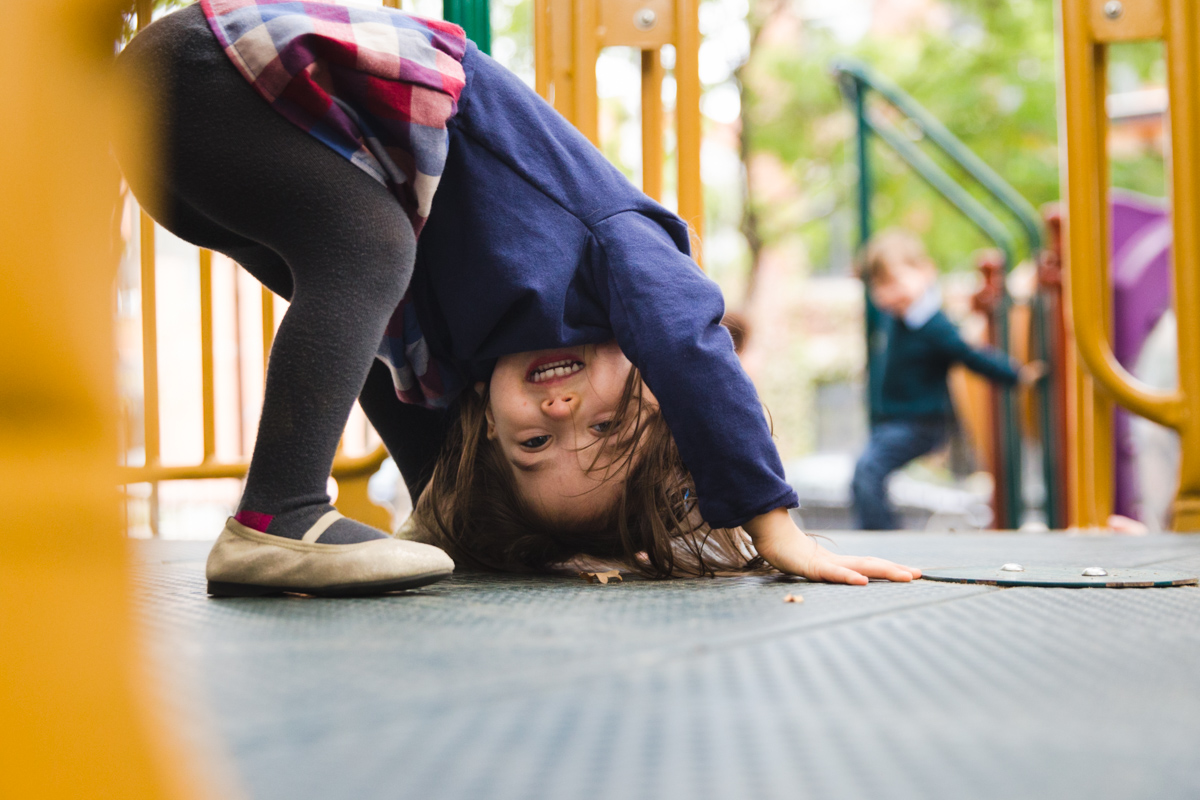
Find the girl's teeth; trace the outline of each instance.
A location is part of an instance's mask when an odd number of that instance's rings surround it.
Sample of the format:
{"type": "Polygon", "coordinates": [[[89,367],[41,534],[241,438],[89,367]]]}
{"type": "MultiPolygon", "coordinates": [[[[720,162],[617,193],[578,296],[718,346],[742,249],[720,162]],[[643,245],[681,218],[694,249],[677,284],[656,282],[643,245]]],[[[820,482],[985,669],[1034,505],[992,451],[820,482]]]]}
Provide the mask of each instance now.
{"type": "Polygon", "coordinates": [[[535,382],[540,382],[554,378],[567,376],[575,373],[583,369],[583,363],[572,361],[561,361],[546,365],[540,368],[533,374],[532,379],[535,382]]]}

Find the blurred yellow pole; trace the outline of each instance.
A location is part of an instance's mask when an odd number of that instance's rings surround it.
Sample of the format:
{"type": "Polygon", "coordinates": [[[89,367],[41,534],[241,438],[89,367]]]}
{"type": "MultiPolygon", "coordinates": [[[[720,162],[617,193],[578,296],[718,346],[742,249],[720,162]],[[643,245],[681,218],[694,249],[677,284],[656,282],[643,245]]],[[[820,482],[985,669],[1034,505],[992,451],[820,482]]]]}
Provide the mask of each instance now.
{"type": "Polygon", "coordinates": [[[663,180],[663,123],[662,90],[664,74],[660,52],[656,49],[641,50],[642,177],[642,191],[656,201],[661,201],[663,180]]]}
{"type": "Polygon", "coordinates": [[[1090,375],[1076,382],[1075,454],[1078,460],[1077,525],[1102,525],[1112,506],[1112,401],[1180,433],[1182,458],[1173,525],[1176,530],[1200,531],[1200,372],[1200,142],[1200,9],[1193,0],[1124,0],[1120,3],[1101,3],[1096,0],[1061,0],[1063,82],[1061,96],[1065,129],[1064,185],[1068,200],[1064,243],[1065,283],[1070,300],[1070,323],[1079,358],[1090,375]],[[1167,392],[1154,390],[1137,380],[1115,360],[1110,340],[1108,257],[1108,159],[1106,151],[1106,47],[1113,42],[1165,38],[1170,93],[1174,292],[1178,331],[1179,389],[1167,392]]]}
{"type": "Polygon", "coordinates": [[[261,318],[264,374],[267,369],[269,362],[269,358],[275,332],[275,313],[274,294],[268,289],[262,286],[261,293],[261,318]]]}
{"type": "Polygon", "coordinates": [[[1180,388],[1186,408],[1186,423],[1181,427],[1182,457],[1179,489],[1172,511],[1172,527],[1179,531],[1200,531],[1200,10],[1194,0],[1166,0],[1166,39],[1170,97],[1172,186],[1174,281],[1174,302],[1178,325],[1177,338],[1180,388]]]}
{"type": "Polygon", "coordinates": [[[595,67],[600,48],[598,38],[598,3],[602,0],[574,0],[572,77],[574,105],[571,121],[594,145],[599,146],[598,115],[598,103],[595,67]]]}
{"type": "Polygon", "coordinates": [[[535,91],[549,102],[553,99],[550,97],[551,77],[550,61],[551,57],[550,20],[551,9],[549,0],[533,0],[533,31],[535,82],[535,91]]]}
{"type": "Polygon", "coordinates": [[[701,88],[699,73],[699,56],[700,38],[697,0],[675,0],[676,20],[676,58],[674,72],[677,87],[676,106],[678,187],[678,214],[691,228],[694,240],[693,258],[702,266],[701,251],[697,241],[702,241],[704,224],[703,188],[700,169],[702,131],[700,106],[701,88]]]}
{"type": "Polygon", "coordinates": [[[120,182],[105,133],[115,115],[109,69],[125,3],[118,0],[5,0],[3,20],[8,31],[4,122],[0,127],[0,289],[7,302],[0,320],[0,499],[6,514],[0,545],[0,780],[5,798],[84,800],[200,797],[191,774],[186,781],[150,704],[131,615],[128,544],[122,535],[116,479],[117,429],[113,316],[113,294],[117,257],[113,221],[120,182]]]}
{"type": "Polygon", "coordinates": [[[213,334],[213,318],[212,251],[201,249],[199,253],[200,293],[201,355],[202,384],[203,436],[204,462],[209,462],[215,457],[215,383],[214,378],[215,368],[213,334]]]}

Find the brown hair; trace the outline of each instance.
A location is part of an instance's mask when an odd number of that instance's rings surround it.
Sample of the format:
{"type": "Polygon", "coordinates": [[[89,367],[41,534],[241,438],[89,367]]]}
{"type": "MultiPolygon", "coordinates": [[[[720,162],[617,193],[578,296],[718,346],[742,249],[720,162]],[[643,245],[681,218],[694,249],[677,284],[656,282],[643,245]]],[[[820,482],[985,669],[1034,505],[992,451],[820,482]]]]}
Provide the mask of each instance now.
{"type": "Polygon", "coordinates": [[[915,264],[929,261],[929,256],[921,239],[909,231],[901,228],[889,228],[873,236],[864,249],[860,264],[859,273],[861,279],[867,284],[871,284],[887,271],[891,265],[897,261],[908,261],[915,264]]]}
{"type": "MultiPolygon", "coordinates": [[[[460,400],[458,421],[452,426],[428,486],[416,503],[411,537],[444,548],[462,567],[513,572],[550,572],[580,560],[619,564],[651,578],[715,575],[762,570],[766,564],[753,550],[748,535],[741,529],[710,528],[698,515],[695,487],[657,406],[643,401],[641,375],[632,368],[611,425],[597,445],[597,453],[616,452],[611,462],[600,468],[609,476],[623,467],[626,471],[618,502],[597,518],[573,523],[552,522],[538,515],[518,491],[511,468],[496,444],[485,437],[488,393],[466,392],[460,400]]],[[[591,467],[597,469],[598,454],[591,467]]]]}

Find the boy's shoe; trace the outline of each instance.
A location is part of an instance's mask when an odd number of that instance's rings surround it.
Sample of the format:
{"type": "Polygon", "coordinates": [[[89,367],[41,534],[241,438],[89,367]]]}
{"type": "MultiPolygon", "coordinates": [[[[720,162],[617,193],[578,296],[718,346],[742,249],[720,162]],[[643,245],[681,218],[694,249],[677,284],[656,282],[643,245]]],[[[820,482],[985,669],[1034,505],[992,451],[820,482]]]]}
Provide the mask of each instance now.
{"type": "Polygon", "coordinates": [[[332,511],[316,523],[301,541],[263,533],[241,524],[231,517],[209,553],[206,570],[209,595],[226,597],[243,597],[290,593],[337,597],[372,595],[423,586],[450,576],[454,567],[453,560],[438,547],[390,538],[351,544],[322,544],[315,541],[341,515],[332,511]]]}

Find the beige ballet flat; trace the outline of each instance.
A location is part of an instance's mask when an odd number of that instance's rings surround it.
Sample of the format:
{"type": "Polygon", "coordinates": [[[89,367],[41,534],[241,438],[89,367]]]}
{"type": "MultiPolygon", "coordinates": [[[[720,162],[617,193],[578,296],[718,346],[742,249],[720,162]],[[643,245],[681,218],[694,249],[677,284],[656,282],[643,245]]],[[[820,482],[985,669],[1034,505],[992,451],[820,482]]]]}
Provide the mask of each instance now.
{"type": "Polygon", "coordinates": [[[320,544],[315,540],[342,515],[330,510],[299,541],[267,534],[244,526],[231,517],[209,553],[206,570],[208,594],[222,597],[246,597],[288,593],[298,593],[332,597],[364,596],[414,588],[435,582],[451,575],[455,564],[446,553],[434,546],[390,538],[351,544],[320,544]]]}

